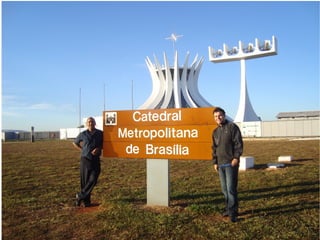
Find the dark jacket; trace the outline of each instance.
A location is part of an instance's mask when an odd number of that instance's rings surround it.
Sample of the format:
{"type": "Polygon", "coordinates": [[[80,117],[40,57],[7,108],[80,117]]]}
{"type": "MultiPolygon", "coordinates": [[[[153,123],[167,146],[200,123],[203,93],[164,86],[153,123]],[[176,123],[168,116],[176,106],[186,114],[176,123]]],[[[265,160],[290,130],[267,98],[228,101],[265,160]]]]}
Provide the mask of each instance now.
{"type": "Polygon", "coordinates": [[[221,165],[222,164],[227,164],[231,163],[232,159],[235,158],[240,160],[240,157],[243,151],[243,143],[242,139],[241,132],[238,126],[232,122],[225,120],[223,124],[219,126],[213,131],[212,138],[213,145],[212,146],[213,163],[221,165]]]}

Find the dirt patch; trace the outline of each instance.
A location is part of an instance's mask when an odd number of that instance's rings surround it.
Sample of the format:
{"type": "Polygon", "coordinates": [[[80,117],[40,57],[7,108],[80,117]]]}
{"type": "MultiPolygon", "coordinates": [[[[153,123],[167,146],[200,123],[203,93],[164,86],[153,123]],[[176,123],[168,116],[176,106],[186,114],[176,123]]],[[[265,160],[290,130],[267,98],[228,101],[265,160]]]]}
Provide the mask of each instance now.
{"type": "Polygon", "coordinates": [[[76,213],[80,214],[91,213],[102,211],[102,207],[100,207],[100,204],[96,203],[92,203],[90,207],[85,207],[81,206],[79,207],[75,207],[76,211],[76,213]]]}

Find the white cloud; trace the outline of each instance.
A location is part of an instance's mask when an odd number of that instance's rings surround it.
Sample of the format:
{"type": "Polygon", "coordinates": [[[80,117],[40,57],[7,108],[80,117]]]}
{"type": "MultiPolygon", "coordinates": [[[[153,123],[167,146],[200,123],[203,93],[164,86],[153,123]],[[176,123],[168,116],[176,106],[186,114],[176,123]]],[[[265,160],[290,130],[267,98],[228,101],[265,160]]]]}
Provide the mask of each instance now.
{"type": "Polygon", "coordinates": [[[2,116],[12,117],[16,117],[22,115],[17,112],[3,111],[2,112],[2,116]]]}
{"type": "Polygon", "coordinates": [[[13,112],[19,111],[30,110],[50,110],[63,111],[70,112],[68,111],[74,112],[75,108],[72,104],[68,103],[64,103],[56,105],[51,103],[46,102],[34,103],[30,103],[30,104],[23,100],[20,96],[14,95],[3,95],[2,98],[2,102],[3,114],[4,114],[8,116],[19,115],[13,112]]]}
{"type": "Polygon", "coordinates": [[[18,96],[14,95],[3,95],[2,98],[2,103],[3,105],[7,105],[16,104],[18,101],[18,96]]]}
{"type": "Polygon", "coordinates": [[[56,108],[51,104],[45,103],[36,103],[38,104],[33,104],[26,108],[33,110],[51,110],[56,108]]]}

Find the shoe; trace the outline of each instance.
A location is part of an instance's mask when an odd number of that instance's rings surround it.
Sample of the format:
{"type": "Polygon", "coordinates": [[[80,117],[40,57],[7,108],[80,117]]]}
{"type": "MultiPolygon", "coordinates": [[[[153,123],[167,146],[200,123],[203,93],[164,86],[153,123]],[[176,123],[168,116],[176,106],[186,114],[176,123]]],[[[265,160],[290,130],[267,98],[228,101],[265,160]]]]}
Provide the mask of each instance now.
{"type": "Polygon", "coordinates": [[[228,217],[229,215],[228,211],[226,211],[222,213],[223,218],[224,217],[228,217]]]}
{"type": "Polygon", "coordinates": [[[230,216],[230,221],[234,223],[238,221],[237,217],[235,216],[230,216]]]}
{"type": "Polygon", "coordinates": [[[77,192],[76,197],[75,205],[78,207],[81,205],[81,201],[78,194],[77,192]]]}
{"type": "Polygon", "coordinates": [[[90,207],[91,206],[91,202],[84,202],[84,207],[90,207]]]}

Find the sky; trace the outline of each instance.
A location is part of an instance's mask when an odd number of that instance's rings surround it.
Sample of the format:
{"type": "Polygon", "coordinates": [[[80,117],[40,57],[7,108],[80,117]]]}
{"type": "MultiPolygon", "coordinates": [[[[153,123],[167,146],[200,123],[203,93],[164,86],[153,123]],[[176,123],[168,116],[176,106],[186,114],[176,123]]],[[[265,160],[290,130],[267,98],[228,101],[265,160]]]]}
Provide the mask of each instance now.
{"type": "Polygon", "coordinates": [[[174,49],[178,51],[178,59],[180,66],[184,63],[187,53],[190,52],[190,64],[197,55],[204,58],[198,81],[198,87],[202,96],[214,106],[222,106],[229,117],[234,118],[237,112],[240,94],[240,61],[215,63],[209,61],[208,46],[218,49],[225,44],[237,47],[239,40],[246,44],[259,40],[271,40],[275,35],[278,45],[278,55],[258,58],[245,61],[248,93],[254,110],[263,121],[276,120],[276,115],[280,112],[309,111],[319,110],[319,2],[240,2],[195,1],[179,2],[164,1],[116,2],[105,1],[91,2],[87,1],[73,2],[30,2],[2,1],[2,77],[1,81],[2,107],[2,129],[30,130],[33,125],[36,131],[57,131],[61,128],[71,128],[79,126],[80,119],[91,116],[101,116],[104,110],[129,110],[136,109],[148,99],[152,90],[152,80],[145,61],[148,56],[154,63],[154,55],[163,64],[163,53],[167,54],[169,62],[173,64],[174,49]],[[182,36],[174,45],[172,41],[166,39],[172,32],[182,36]]]}

